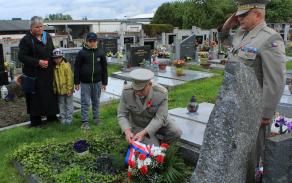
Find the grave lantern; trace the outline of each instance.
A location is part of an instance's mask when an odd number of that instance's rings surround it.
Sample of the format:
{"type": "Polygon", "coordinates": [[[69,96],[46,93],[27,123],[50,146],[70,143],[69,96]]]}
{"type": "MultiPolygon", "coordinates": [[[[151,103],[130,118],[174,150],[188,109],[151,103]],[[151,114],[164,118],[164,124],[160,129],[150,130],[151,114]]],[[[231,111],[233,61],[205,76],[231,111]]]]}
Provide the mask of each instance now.
{"type": "Polygon", "coordinates": [[[8,91],[5,85],[3,85],[1,89],[1,95],[2,99],[6,99],[4,98],[8,95],[8,91]]]}
{"type": "Polygon", "coordinates": [[[198,115],[197,111],[199,106],[196,100],[195,96],[192,96],[191,100],[190,101],[187,106],[187,110],[190,111],[186,114],[194,115],[198,115]]]}
{"type": "Polygon", "coordinates": [[[109,157],[107,153],[102,153],[98,159],[97,160],[97,172],[99,173],[103,172],[103,174],[114,174],[113,162],[113,158],[109,157]]]}

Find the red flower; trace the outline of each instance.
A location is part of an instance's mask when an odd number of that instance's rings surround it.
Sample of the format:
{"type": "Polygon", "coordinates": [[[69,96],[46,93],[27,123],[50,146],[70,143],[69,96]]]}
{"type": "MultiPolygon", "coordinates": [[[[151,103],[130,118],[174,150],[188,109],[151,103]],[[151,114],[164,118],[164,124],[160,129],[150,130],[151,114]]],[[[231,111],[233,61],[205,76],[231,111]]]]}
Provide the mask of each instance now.
{"type": "Polygon", "coordinates": [[[132,173],[130,172],[128,172],[128,176],[131,180],[131,177],[132,173]]]}
{"type": "Polygon", "coordinates": [[[198,46],[200,44],[197,42],[195,42],[195,45],[198,46]]]}
{"type": "Polygon", "coordinates": [[[135,163],[135,161],[131,161],[127,164],[129,164],[130,168],[135,168],[136,161],[135,163]]]}
{"type": "Polygon", "coordinates": [[[149,108],[152,104],[152,101],[148,101],[147,104],[149,108]]]}
{"type": "Polygon", "coordinates": [[[157,161],[161,163],[164,162],[164,157],[161,155],[159,155],[156,159],[157,161]]]}
{"type": "Polygon", "coordinates": [[[169,148],[169,145],[165,143],[163,143],[162,142],[161,147],[169,148]]]}
{"type": "Polygon", "coordinates": [[[135,155],[139,154],[139,151],[135,151],[134,154],[135,155]]]}
{"type": "Polygon", "coordinates": [[[140,154],[139,159],[140,160],[145,160],[146,159],[146,155],[144,154],[140,154]]]}
{"type": "Polygon", "coordinates": [[[141,174],[145,174],[145,176],[148,171],[148,168],[146,166],[142,166],[140,169],[141,174]]]}

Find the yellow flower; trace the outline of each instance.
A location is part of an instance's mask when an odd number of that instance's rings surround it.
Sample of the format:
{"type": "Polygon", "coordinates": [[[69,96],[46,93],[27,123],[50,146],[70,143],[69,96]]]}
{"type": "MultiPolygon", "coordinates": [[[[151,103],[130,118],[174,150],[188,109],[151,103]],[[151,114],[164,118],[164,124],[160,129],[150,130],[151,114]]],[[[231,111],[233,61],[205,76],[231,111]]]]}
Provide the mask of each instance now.
{"type": "Polygon", "coordinates": [[[9,63],[8,62],[4,62],[4,66],[7,67],[8,67],[9,63]]]}

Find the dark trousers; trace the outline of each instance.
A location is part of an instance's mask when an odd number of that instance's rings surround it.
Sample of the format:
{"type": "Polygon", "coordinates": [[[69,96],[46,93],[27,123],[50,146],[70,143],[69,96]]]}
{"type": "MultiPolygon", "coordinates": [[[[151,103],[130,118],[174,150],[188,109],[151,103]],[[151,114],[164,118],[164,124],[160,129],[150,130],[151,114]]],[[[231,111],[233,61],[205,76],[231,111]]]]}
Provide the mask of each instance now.
{"type": "MultiPolygon", "coordinates": [[[[41,116],[30,116],[31,124],[31,126],[37,126],[42,124],[41,116]]],[[[56,115],[52,115],[54,116],[47,116],[47,122],[59,121],[58,120],[58,119],[56,115]]]]}

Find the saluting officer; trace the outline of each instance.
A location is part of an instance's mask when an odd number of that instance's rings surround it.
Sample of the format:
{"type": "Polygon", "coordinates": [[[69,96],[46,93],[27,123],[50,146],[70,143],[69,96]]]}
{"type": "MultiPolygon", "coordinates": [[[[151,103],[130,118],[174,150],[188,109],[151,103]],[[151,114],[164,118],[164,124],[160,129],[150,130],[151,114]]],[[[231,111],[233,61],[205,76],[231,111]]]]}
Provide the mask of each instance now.
{"type": "Polygon", "coordinates": [[[257,79],[263,89],[264,105],[263,117],[262,120],[256,143],[255,162],[255,167],[259,166],[260,156],[263,161],[264,155],[264,147],[266,138],[270,137],[271,127],[271,122],[280,99],[283,93],[286,79],[285,52],[285,46],[282,37],[275,31],[267,26],[265,19],[265,5],[271,1],[269,0],[234,0],[238,7],[238,11],[235,13],[227,20],[223,26],[218,27],[218,37],[222,44],[226,44],[231,46],[230,55],[230,60],[244,63],[254,69],[257,79]],[[240,22],[240,28],[234,33],[230,33],[230,29],[238,25],[240,22]]]}
{"type": "Polygon", "coordinates": [[[130,144],[132,139],[134,141],[136,140],[145,144],[147,144],[159,146],[160,144],[159,140],[157,139],[156,134],[164,135],[163,143],[169,143],[174,140],[180,138],[182,133],[179,127],[170,116],[168,113],[168,93],[167,89],[162,86],[158,84],[153,84],[150,80],[153,78],[154,74],[152,71],[145,69],[135,69],[128,74],[132,80],[132,84],[124,86],[122,94],[120,99],[120,103],[118,107],[118,111],[117,118],[122,131],[126,136],[126,141],[130,144]]]}

